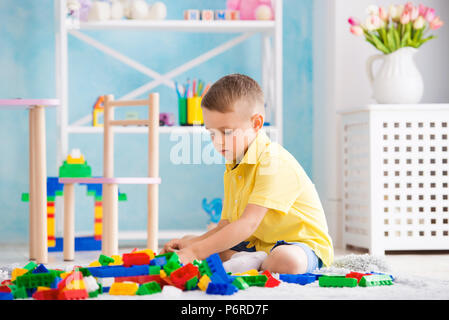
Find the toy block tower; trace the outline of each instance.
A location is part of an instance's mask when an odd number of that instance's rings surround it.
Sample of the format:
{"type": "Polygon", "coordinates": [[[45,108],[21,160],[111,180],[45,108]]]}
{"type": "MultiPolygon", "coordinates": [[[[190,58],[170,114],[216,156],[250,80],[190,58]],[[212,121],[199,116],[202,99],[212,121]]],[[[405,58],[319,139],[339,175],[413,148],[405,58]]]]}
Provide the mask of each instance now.
{"type": "Polygon", "coordinates": [[[93,119],[92,125],[95,127],[103,127],[103,122],[102,124],[99,120],[100,116],[104,114],[104,108],[103,104],[104,100],[104,96],[100,96],[97,100],[93,108],[92,121],[93,119]]]}

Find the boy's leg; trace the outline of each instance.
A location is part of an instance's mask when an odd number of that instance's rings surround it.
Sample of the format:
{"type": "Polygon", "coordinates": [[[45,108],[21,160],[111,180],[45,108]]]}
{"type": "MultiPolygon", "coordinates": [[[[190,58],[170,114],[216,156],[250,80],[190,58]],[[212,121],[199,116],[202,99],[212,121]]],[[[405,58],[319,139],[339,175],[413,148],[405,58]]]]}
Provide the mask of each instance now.
{"type": "Polygon", "coordinates": [[[230,260],[232,256],[238,252],[233,250],[229,249],[219,253],[220,258],[222,261],[223,262],[230,260]]]}
{"type": "Polygon", "coordinates": [[[306,272],[308,267],[308,257],[305,251],[302,247],[295,245],[280,245],[271,250],[268,256],[264,261],[261,266],[262,270],[267,270],[271,272],[277,273],[288,274],[301,274],[306,272]]]}

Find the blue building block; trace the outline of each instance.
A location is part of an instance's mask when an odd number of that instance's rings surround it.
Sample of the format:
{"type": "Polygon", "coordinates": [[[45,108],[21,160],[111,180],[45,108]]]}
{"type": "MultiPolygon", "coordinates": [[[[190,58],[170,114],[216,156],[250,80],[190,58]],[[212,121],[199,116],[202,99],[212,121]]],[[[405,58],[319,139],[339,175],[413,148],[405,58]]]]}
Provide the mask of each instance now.
{"type": "Polygon", "coordinates": [[[47,196],[51,196],[54,197],[56,196],[56,192],[63,192],[63,189],[64,185],[60,183],[59,182],[59,177],[47,177],[47,196]]]}
{"type": "Polygon", "coordinates": [[[121,277],[132,276],[149,275],[149,265],[134,265],[129,267],[119,266],[112,266],[90,267],[86,268],[91,272],[92,276],[101,278],[108,277],[121,277]]]}
{"type": "Polygon", "coordinates": [[[61,279],[63,278],[57,277],[56,276],[54,280],[50,286],[50,288],[55,289],[59,288],[58,287],[59,282],[63,280],[61,279]]]}
{"type": "Polygon", "coordinates": [[[230,295],[231,295],[238,291],[237,287],[229,283],[218,283],[210,282],[207,287],[206,292],[208,294],[230,295]]]}
{"type": "Polygon", "coordinates": [[[163,257],[156,257],[151,260],[150,261],[150,266],[164,266],[167,262],[167,260],[165,256],[161,256],[163,257]]]}
{"type": "Polygon", "coordinates": [[[10,292],[0,292],[0,300],[13,300],[13,294],[10,292]]]}
{"type": "Polygon", "coordinates": [[[305,285],[316,281],[317,280],[317,276],[312,274],[280,274],[279,277],[280,280],[286,282],[290,283],[294,283],[302,285],[305,285]]]}
{"type": "MultiPolygon", "coordinates": [[[[75,251],[100,251],[101,249],[101,240],[96,240],[93,235],[88,237],[76,237],[75,240],[75,251]]],[[[63,238],[59,237],[58,237],[56,238],[55,239],[55,246],[51,247],[48,247],[48,251],[51,252],[62,252],[63,250],[63,238]]]]}
{"type": "Polygon", "coordinates": [[[389,274],[382,273],[376,272],[371,271],[370,273],[374,275],[388,275],[391,279],[393,281],[395,280],[393,276],[389,274]]]}
{"type": "Polygon", "coordinates": [[[42,264],[39,265],[39,266],[35,268],[32,272],[33,274],[40,273],[49,273],[49,272],[46,267],[42,264]]]}
{"type": "Polygon", "coordinates": [[[220,277],[223,283],[231,283],[233,280],[226,272],[222,264],[222,262],[218,254],[216,253],[215,253],[206,258],[206,261],[209,267],[212,274],[212,275],[217,274],[218,277],[220,277]]]}

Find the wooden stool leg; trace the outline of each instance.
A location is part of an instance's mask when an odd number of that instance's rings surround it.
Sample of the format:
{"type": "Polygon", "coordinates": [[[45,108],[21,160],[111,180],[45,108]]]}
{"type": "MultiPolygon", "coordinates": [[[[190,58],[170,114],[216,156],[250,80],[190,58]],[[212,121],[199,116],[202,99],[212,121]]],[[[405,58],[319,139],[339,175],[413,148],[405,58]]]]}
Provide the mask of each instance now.
{"type": "Polygon", "coordinates": [[[46,182],[47,178],[46,167],[46,145],[45,122],[45,109],[41,106],[35,106],[35,154],[35,184],[36,184],[34,201],[36,205],[36,224],[37,228],[36,232],[37,238],[36,243],[37,241],[36,259],[38,263],[48,263],[47,226],[47,193],[46,182]]]}
{"type": "Polygon", "coordinates": [[[29,109],[29,260],[36,260],[36,226],[35,219],[36,213],[34,209],[35,203],[34,199],[35,191],[35,167],[34,169],[35,161],[35,146],[34,142],[35,132],[35,121],[34,119],[35,115],[34,108],[29,109]]]}
{"type": "Polygon", "coordinates": [[[74,207],[75,203],[74,198],[74,184],[64,184],[64,223],[63,246],[63,255],[65,261],[70,261],[74,260],[74,207]]]}

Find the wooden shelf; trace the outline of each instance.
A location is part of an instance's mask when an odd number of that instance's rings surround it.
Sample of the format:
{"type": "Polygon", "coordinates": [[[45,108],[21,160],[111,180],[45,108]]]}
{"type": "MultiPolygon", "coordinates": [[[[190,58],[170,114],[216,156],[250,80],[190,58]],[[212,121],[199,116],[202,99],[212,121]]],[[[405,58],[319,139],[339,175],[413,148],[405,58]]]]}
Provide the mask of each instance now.
{"type": "Polygon", "coordinates": [[[255,32],[270,32],[274,31],[275,25],[275,21],[255,21],[241,20],[225,21],[181,20],[163,20],[159,21],[155,20],[123,20],[112,20],[97,22],[81,22],[77,25],[67,21],[67,26],[68,30],[139,30],[162,31],[193,32],[220,33],[255,32]]]}

